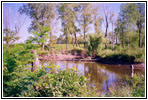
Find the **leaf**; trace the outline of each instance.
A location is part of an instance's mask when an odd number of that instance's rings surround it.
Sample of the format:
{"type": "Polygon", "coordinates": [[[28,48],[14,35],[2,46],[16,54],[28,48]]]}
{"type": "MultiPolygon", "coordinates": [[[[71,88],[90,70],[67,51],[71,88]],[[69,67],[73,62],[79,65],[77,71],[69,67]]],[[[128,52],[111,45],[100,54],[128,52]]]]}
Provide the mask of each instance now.
{"type": "Polygon", "coordinates": [[[31,34],[32,32],[34,36],[35,35],[39,36],[41,34],[35,31],[31,31],[31,34]]]}

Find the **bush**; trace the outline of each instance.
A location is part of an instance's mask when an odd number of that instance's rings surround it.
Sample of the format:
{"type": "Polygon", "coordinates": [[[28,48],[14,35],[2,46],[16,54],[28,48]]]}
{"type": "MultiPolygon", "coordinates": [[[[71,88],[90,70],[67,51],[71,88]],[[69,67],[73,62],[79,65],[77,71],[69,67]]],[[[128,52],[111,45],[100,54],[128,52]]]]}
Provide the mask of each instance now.
{"type": "Polygon", "coordinates": [[[6,90],[4,93],[4,96],[8,96],[27,97],[63,97],[68,96],[66,97],[81,96],[94,96],[97,94],[93,91],[87,89],[89,89],[86,83],[87,83],[87,79],[83,76],[81,76],[79,77],[75,71],[76,70],[69,69],[62,71],[57,72],[59,73],[52,74],[48,72],[46,67],[43,69],[38,70],[40,71],[32,72],[28,70],[29,71],[24,71],[19,78],[14,81],[7,82],[8,87],[6,88],[10,90],[6,90]]]}
{"type": "Polygon", "coordinates": [[[63,71],[61,71],[57,74],[46,74],[48,75],[44,77],[44,80],[40,80],[40,84],[41,84],[38,91],[40,93],[36,96],[52,97],[54,96],[55,97],[72,96],[80,96],[84,93],[83,92],[82,90],[87,87],[86,84],[86,80],[84,76],[78,77],[78,76],[75,71],[74,71],[70,69],[63,71]]]}
{"type": "Polygon", "coordinates": [[[121,54],[123,53],[119,54],[115,54],[109,55],[105,57],[104,58],[103,60],[107,62],[121,64],[127,64],[125,63],[132,64],[134,62],[135,58],[134,56],[130,56],[126,54],[121,54]]]}
{"type": "Polygon", "coordinates": [[[28,49],[28,46],[24,45],[12,45],[8,47],[6,46],[4,46],[3,51],[3,80],[4,96],[16,96],[15,92],[20,92],[18,81],[20,77],[21,77],[23,72],[27,69],[26,66],[26,64],[28,64],[32,62],[33,60],[33,56],[35,55],[31,54],[30,49],[28,49]]]}
{"type": "Polygon", "coordinates": [[[77,47],[77,48],[72,49],[71,51],[72,55],[76,55],[74,54],[79,55],[83,55],[87,56],[88,54],[87,55],[87,50],[86,49],[77,47]]]}
{"type": "Polygon", "coordinates": [[[87,42],[87,47],[89,55],[94,56],[96,55],[97,49],[101,43],[102,41],[102,35],[98,34],[94,33],[96,34],[93,34],[89,35],[89,40],[87,42]]]}

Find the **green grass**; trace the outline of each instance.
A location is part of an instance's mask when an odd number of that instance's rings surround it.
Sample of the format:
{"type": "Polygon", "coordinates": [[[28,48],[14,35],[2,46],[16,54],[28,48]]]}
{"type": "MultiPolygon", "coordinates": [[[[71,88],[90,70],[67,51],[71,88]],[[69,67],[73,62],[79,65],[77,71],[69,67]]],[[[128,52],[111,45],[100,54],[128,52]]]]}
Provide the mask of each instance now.
{"type": "MultiPolygon", "coordinates": [[[[65,51],[66,49],[66,44],[55,44],[54,49],[57,51],[65,51]]],[[[75,48],[76,46],[74,48],[72,44],[68,44],[68,51],[69,51],[75,48]]],[[[84,47],[83,44],[80,44],[80,48],[83,48],[84,47]]]]}

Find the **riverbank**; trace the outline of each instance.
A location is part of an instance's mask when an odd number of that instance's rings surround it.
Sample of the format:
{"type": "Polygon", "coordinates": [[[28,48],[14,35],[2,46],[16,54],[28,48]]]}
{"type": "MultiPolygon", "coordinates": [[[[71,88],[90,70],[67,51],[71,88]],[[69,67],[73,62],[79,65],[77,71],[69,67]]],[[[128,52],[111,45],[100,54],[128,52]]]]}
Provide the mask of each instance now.
{"type": "Polygon", "coordinates": [[[108,61],[104,58],[98,57],[93,58],[93,57],[82,55],[73,55],[70,53],[65,53],[65,54],[60,53],[58,54],[49,54],[39,55],[39,59],[45,61],[89,61],[96,62],[104,64],[117,65],[129,65],[131,64],[135,67],[133,68],[140,69],[144,70],[145,68],[145,63],[143,62],[136,62],[130,63],[126,62],[128,63],[124,62],[120,61],[121,62],[115,61],[108,61]]]}

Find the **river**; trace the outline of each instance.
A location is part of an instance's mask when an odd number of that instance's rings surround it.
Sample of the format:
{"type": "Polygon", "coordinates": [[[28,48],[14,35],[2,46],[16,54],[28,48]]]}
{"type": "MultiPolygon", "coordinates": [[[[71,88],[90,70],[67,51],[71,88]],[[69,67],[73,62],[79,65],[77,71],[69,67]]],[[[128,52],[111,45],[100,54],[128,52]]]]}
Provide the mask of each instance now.
{"type": "MultiPolygon", "coordinates": [[[[87,62],[73,61],[75,62],[69,61],[56,61],[51,63],[54,63],[52,64],[58,65],[60,70],[67,70],[65,69],[74,67],[77,68],[77,73],[80,77],[80,75],[85,75],[89,80],[88,84],[90,87],[94,87],[94,85],[97,89],[98,90],[105,93],[108,92],[110,87],[115,87],[120,84],[121,80],[127,78],[125,77],[129,77],[130,79],[130,74],[131,76],[129,65],[114,65],[102,64],[95,62],[87,62]]],[[[144,72],[142,70],[138,69],[134,69],[134,74],[144,74],[144,72]]],[[[48,64],[52,62],[42,62],[42,65],[50,65],[48,64]]]]}

